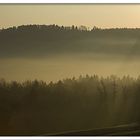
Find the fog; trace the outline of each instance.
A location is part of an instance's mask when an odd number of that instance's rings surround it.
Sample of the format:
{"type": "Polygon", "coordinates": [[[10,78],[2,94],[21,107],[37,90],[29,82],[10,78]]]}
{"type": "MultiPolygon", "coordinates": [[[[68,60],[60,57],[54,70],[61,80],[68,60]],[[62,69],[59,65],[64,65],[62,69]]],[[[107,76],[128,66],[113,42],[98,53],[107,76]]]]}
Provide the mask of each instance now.
{"type": "Polygon", "coordinates": [[[140,73],[139,71],[140,67],[140,59],[138,58],[132,58],[134,57],[129,58],[129,55],[106,55],[100,54],[96,55],[92,53],[75,54],[73,53],[74,54],[69,54],[52,56],[45,58],[6,58],[0,59],[0,77],[5,79],[8,81],[15,80],[19,81],[32,80],[36,79],[43,80],[48,82],[53,81],[55,82],[61,79],[75,77],[79,77],[79,75],[85,75],[87,74],[92,75],[97,74],[104,77],[111,75],[116,75],[120,77],[124,76],[125,75],[129,75],[135,77],[139,75],[140,73]]]}
{"type": "Polygon", "coordinates": [[[4,78],[8,81],[14,80],[18,81],[33,80],[35,79],[47,81],[48,82],[53,81],[55,82],[61,79],[74,77],[78,77],[81,75],[92,75],[96,74],[104,77],[112,75],[116,75],[120,77],[125,75],[129,75],[135,77],[139,76],[140,60],[140,43],[139,39],[140,33],[140,29],[95,29],[90,31],[78,29],[78,28],[73,26],[68,28],[66,27],[60,27],[56,25],[22,25],[20,26],[1,30],[0,35],[0,78],[4,78]]]}

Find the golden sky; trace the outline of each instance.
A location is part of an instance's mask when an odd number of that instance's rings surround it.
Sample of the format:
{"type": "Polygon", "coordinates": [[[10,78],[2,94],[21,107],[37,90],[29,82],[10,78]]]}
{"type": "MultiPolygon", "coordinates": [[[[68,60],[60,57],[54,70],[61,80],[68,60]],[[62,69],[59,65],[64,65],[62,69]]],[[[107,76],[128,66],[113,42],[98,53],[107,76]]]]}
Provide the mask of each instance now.
{"type": "Polygon", "coordinates": [[[84,25],[90,27],[96,26],[104,28],[117,27],[140,27],[140,4],[87,4],[39,4],[41,5],[33,4],[12,4],[7,5],[1,4],[0,7],[0,28],[5,28],[11,26],[16,26],[26,24],[51,24],[66,25],[64,26],[71,25],[79,25],[77,26],[84,25]]]}

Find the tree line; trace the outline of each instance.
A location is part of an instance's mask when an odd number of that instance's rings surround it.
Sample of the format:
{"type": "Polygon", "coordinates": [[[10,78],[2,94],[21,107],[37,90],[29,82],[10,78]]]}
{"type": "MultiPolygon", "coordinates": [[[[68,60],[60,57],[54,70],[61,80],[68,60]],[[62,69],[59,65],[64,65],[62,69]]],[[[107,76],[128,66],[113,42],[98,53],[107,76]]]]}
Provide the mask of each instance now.
{"type": "Polygon", "coordinates": [[[123,36],[124,37],[135,37],[140,34],[140,28],[104,28],[100,28],[95,26],[91,29],[90,29],[87,27],[82,25],[78,27],[78,26],[71,25],[73,26],[59,26],[55,24],[51,24],[53,25],[27,25],[15,26],[3,29],[0,29],[0,37],[12,37],[13,35],[19,38],[22,37],[26,37],[26,36],[30,37],[32,36],[43,40],[43,36],[44,36],[46,37],[44,38],[49,40],[59,38],[63,39],[70,38],[74,39],[76,36],[77,38],[84,37],[96,37],[108,36],[120,37],[119,35],[123,36]]]}
{"type": "Polygon", "coordinates": [[[81,76],[78,78],[68,78],[54,83],[54,82],[47,83],[43,81],[33,80],[35,81],[27,81],[20,83],[16,81],[7,82],[3,79],[0,80],[0,125],[0,135],[41,135],[66,131],[75,130],[83,130],[97,128],[120,125],[123,124],[140,123],[140,113],[139,109],[140,103],[140,77],[134,78],[129,76],[125,76],[121,78],[113,75],[109,77],[104,78],[97,75],[91,76],[87,75],[85,76],[81,76]]]}
{"type": "Polygon", "coordinates": [[[53,24],[55,25],[22,25],[17,27],[13,27],[5,29],[1,29],[0,32],[0,58],[11,57],[33,57],[40,56],[38,57],[47,56],[53,54],[60,54],[77,52],[79,53],[83,51],[84,52],[97,53],[120,55],[118,54],[127,54],[127,51],[132,50],[138,57],[139,55],[139,50],[140,38],[139,40],[140,33],[140,29],[138,28],[133,29],[129,28],[125,28],[103,29],[97,27],[93,27],[90,31],[87,27],[83,26],[79,27],[75,26],[74,25],[70,27],[60,26],[53,24]]]}

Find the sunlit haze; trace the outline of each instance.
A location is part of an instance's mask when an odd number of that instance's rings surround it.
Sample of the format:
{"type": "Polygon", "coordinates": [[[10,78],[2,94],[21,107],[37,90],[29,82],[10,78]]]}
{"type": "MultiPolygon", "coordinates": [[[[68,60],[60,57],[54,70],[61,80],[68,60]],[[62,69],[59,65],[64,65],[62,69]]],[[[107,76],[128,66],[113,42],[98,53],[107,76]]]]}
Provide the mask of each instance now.
{"type": "Polygon", "coordinates": [[[26,24],[55,24],[68,26],[71,25],[76,25],[78,26],[83,25],[87,26],[91,28],[94,26],[97,26],[103,28],[127,27],[131,27],[135,28],[140,26],[140,21],[139,17],[140,11],[140,5],[138,4],[107,4],[42,4],[38,5],[34,4],[11,4],[7,5],[1,4],[0,7],[0,20],[1,18],[0,28],[5,28],[11,26],[16,26],[26,24]]]}

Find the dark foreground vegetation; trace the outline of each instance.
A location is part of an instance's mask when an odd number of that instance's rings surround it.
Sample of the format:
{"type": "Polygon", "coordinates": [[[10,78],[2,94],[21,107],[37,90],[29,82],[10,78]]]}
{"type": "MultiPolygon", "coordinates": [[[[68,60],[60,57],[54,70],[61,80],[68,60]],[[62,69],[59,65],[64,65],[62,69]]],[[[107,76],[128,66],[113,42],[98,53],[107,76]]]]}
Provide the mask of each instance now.
{"type": "MultiPolygon", "coordinates": [[[[36,80],[32,81],[28,81],[21,83],[15,82],[17,81],[7,82],[4,80],[0,80],[0,135],[53,135],[64,132],[69,131],[75,131],[88,130],[100,128],[115,127],[115,126],[128,125],[128,130],[133,130],[136,128],[134,126],[130,127],[129,124],[135,124],[139,125],[140,119],[140,77],[135,79],[125,75],[122,79],[115,76],[111,76],[106,78],[99,77],[96,75],[90,76],[86,75],[85,77],[80,76],[78,79],[73,78],[71,79],[66,79],[55,83],[51,82],[47,84],[46,82],[36,80]]],[[[95,131],[91,131],[93,134],[86,133],[92,135],[96,135],[95,131]]],[[[101,135],[106,135],[103,133],[97,133],[101,135]]],[[[139,126],[138,129],[139,132],[139,126]]]]}

